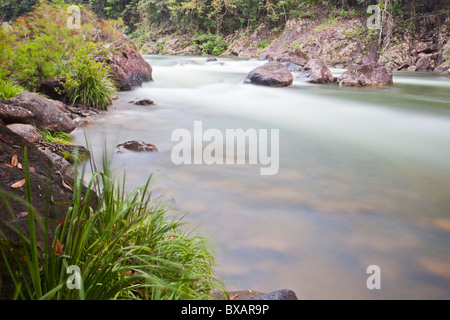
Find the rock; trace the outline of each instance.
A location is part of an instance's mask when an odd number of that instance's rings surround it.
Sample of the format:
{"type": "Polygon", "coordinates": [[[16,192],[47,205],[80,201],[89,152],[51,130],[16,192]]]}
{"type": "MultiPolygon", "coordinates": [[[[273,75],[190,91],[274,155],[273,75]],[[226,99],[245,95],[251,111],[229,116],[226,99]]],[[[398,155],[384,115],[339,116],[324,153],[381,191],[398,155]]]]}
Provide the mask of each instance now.
{"type": "Polygon", "coordinates": [[[300,80],[312,83],[326,83],[333,82],[334,78],[331,72],[321,59],[310,59],[304,67],[302,72],[299,77],[300,80]]]}
{"type": "Polygon", "coordinates": [[[363,56],[363,61],[362,59],[363,64],[375,64],[378,62],[379,56],[379,49],[377,43],[371,43],[369,46],[368,52],[363,56]]]}
{"type": "Polygon", "coordinates": [[[73,180],[74,174],[74,169],[71,163],[65,159],[61,156],[55,153],[48,149],[43,149],[45,150],[41,150],[41,151],[53,164],[57,170],[63,174],[68,176],[72,178],[73,180]]]}
{"type": "Polygon", "coordinates": [[[440,65],[435,68],[434,71],[440,73],[447,73],[449,71],[450,67],[448,64],[444,63],[440,65]]]}
{"type": "Polygon", "coordinates": [[[281,63],[276,61],[272,61],[266,63],[263,65],[252,70],[247,76],[244,81],[246,83],[250,83],[274,87],[281,87],[290,85],[293,81],[293,77],[291,73],[288,68],[281,63]]]}
{"type": "Polygon", "coordinates": [[[283,289],[275,291],[268,293],[254,296],[251,300],[298,300],[298,299],[295,293],[291,290],[286,289],[283,289]]]}
{"type": "Polygon", "coordinates": [[[302,71],[303,69],[303,67],[294,63],[290,62],[283,62],[281,63],[287,67],[289,71],[293,72],[302,71]]]}
{"type": "Polygon", "coordinates": [[[158,151],[157,147],[156,146],[152,144],[146,143],[140,140],[132,140],[117,145],[116,147],[116,151],[117,153],[138,152],[147,152],[158,151]]]}
{"type": "Polygon", "coordinates": [[[151,105],[155,104],[153,103],[155,102],[149,99],[141,99],[137,98],[137,99],[129,101],[129,103],[132,103],[136,105],[142,105],[144,106],[151,105]]]}
{"type": "Polygon", "coordinates": [[[0,102],[0,118],[5,124],[12,123],[28,123],[33,117],[33,113],[30,111],[24,108],[17,106],[5,104],[4,102],[0,102]]]}
{"type": "Polygon", "coordinates": [[[10,99],[5,103],[11,106],[23,108],[29,110],[34,116],[26,122],[34,125],[40,129],[48,129],[68,132],[69,133],[75,129],[76,125],[73,120],[48,99],[38,94],[29,92],[24,92],[13,98],[10,99]]]}
{"type": "Polygon", "coordinates": [[[417,71],[417,67],[415,66],[410,66],[406,69],[408,70],[406,71],[413,72],[417,71]]]}
{"type": "Polygon", "coordinates": [[[393,84],[392,70],[382,65],[378,64],[369,65],[355,66],[351,67],[345,72],[340,76],[338,77],[337,81],[340,86],[372,86],[389,85],[393,84]]]}
{"type": "Polygon", "coordinates": [[[412,52],[413,56],[414,55],[422,53],[428,54],[434,52],[436,48],[435,47],[432,41],[428,41],[430,42],[420,42],[416,44],[414,49],[412,52]]]}
{"type": "Polygon", "coordinates": [[[23,138],[32,143],[34,143],[39,142],[42,138],[41,134],[38,132],[34,126],[27,124],[23,124],[19,123],[17,124],[13,124],[7,125],[7,128],[19,135],[23,137],[23,138]]]}
{"type": "MultiPolygon", "coordinates": [[[[89,151],[84,147],[80,145],[66,144],[55,142],[48,143],[43,141],[38,141],[40,142],[34,144],[42,151],[47,150],[53,153],[66,160],[71,163],[75,163],[75,160],[81,161],[90,155],[89,151]]],[[[62,168],[58,163],[53,162],[58,168],[62,168]]],[[[50,158],[52,161],[56,158],[50,158]]]]}
{"type": "Polygon", "coordinates": [[[141,86],[143,82],[152,81],[152,66],[144,60],[139,54],[133,51],[128,53],[122,52],[121,56],[117,55],[113,55],[107,62],[110,67],[110,72],[112,75],[117,87],[121,90],[129,90],[141,86]]]}
{"type": "Polygon", "coordinates": [[[206,60],[206,62],[214,62],[218,60],[214,57],[208,57],[206,60]]]}
{"type": "Polygon", "coordinates": [[[287,49],[280,54],[278,55],[272,55],[269,59],[269,61],[289,62],[293,63],[297,65],[304,66],[310,60],[308,56],[303,52],[301,50],[287,49]]]}
{"type": "Polygon", "coordinates": [[[432,61],[430,55],[426,55],[419,58],[419,59],[415,64],[416,68],[417,66],[418,71],[422,71],[423,72],[428,70],[432,64],[432,61]]]}
{"type": "Polygon", "coordinates": [[[64,91],[64,84],[66,81],[66,79],[62,77],[58,77],[58,78],[47,79],[47,80],[42,81],[38,89],[40,93],[44,94],[52,99],[57,100],[63,100],[65,96],[64,91]]]}

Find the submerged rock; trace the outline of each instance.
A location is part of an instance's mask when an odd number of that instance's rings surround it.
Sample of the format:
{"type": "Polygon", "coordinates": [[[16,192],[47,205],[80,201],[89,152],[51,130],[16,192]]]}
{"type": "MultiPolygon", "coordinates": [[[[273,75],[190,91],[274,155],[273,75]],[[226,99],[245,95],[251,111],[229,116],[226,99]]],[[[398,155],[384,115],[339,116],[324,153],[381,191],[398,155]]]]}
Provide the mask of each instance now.
{"type": "Polygon", "coordinates": [[[289,69],[280,62],[275,61],[271,61],[266,63],[263,65],[254,69],[248,74],[244,81],[246,83],[250,83],[274,87],[281,87],[290,85],[293,81],[293,77],[289,69]]]}
{"type": "Polygon", "coordinates": [[[155,145],[141,141],[142,140],[132,140],[117,145],[116,147],[116,151],[117,153],[138,152],[149,152],[158,151],[157,147],[155,145]]]}
{"type": "Polygon", "coordinates": [[[149,99],[141,99],[137,98],[137,99],[129,101],[129,103],[132,103],[136,105],[142,105],[144,106],[149,105],[153,105],[154,103],[155,102],[149,99]]]}
{"type": "Polygon", "coordinates": [[[393,85],[393,79],[392,70],[383,65],[377,64],[373,64],[369,65],[355,66],[349,68],[345,73],[338,77],[337,81],[340,86],[368,86],[393,85]]]}

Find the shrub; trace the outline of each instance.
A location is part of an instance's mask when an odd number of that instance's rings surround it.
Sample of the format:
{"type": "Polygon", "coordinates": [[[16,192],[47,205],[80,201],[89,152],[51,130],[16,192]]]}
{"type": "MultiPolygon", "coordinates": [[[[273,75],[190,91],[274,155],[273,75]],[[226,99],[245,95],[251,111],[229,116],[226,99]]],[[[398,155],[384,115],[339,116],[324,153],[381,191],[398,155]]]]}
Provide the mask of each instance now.
{"type": "Polygon", "coordinates": [[[203,34],[193,39],[193,44],[195,49],[200,49],[203,54],[208,54],[219,55],[225,51],[228,47],[228,43],[218,36],[211,34],[203,34]]]}

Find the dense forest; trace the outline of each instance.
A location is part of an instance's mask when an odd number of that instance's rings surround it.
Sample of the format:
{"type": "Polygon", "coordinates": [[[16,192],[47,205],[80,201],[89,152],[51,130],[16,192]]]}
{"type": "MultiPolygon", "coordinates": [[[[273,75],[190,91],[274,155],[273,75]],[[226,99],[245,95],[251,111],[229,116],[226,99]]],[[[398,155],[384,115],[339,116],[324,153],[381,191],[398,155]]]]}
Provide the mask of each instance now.
{"type": "MultiPolygon", "coordinates": [[[[67,0],[66,3],[91,5],[94,12],[101,17],[115,19],[119,18],[123,19],[130,33],[141,27],[156,25],[161,26],[170,23],[177,28],[183,28],[191,31],[196,30],[207,31],[213,33],[219,32],[229,34],[240,28],[256,25],[263,22],[278,26],[290,19],[303,16],[311,7],[322,5],[332,9],[336,8],[351,14],[358,12],[364,14],[368,6],[374,4],[373,0],[289,0],[283,1],[265,0],[129,0],[67,0]]],[[[449,7],[447,1],[431,0],[380,0],[379,4],[380,8],[386,11],[388,16],[397,23],[406,23],[411,26],[438,19],[444,19],[448,15],[449,7]]],[[[0,0],[0,19],[8,21],[13,20],[32,10],[32,6],[37,4],[40,0],[24,0],[19,2],[12,0],[0,0]]],[[[65,2],[61,0],[53,2],[65,2]]]]}

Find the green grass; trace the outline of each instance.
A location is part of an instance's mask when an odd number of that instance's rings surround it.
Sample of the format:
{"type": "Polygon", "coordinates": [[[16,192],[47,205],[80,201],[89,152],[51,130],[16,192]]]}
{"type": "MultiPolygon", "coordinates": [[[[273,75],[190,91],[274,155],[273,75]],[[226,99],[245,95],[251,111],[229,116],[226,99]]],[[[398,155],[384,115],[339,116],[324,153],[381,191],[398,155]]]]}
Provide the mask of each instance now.
{"type": "Polygon", "coordinates": [[[72,141],[73,137],[68,133],[61,131],[41,130],[40,130],[36,128],[41,135],[43,139],[43,141],[47,143],[51,143],[55,142],[60,144],[71,145],[75,145],[72,141]]]}
{"type": "Polygon", "coordinates": [[[7,100],[16,96],[25,91],[23,88],[18,85],[13,84],[9,82],[5,82],[4,80],[0,79],[0,98],[4,100],[7,100]]]}
{"type": "MultiPolygon", "coordinates": [[[[113,177],[107,161],[103,160],[103,171],[95,170],[95,165],[91,159],[91,168],[94,172],[87,186],[86,194],[82,193],[85,167],[80,176],[76,170],[73,191],[73,200],[64,222],[57,226],[54,238],[50,240],[48,229],[48,213],[43,221],[39,218],[32,205],[30,181],[26,149],[25,151],[26,201],[28,209],[29,237],[17,229],[22,241],[23,258],[17,255],[12,255],[2,244],[0,256],[16,289],[14,299],[51,299],[62,300],[85,299],[97,300],[102,299],[212,299],[211,295],[214,290],[222,290],[222,285],[215,277],[213,269],[215,265],[212,250],[209,246],[207,239],[184,231],[189,227],[168,216],[168,208],[161,202],[153,200],[149,191],[150,178],[143,187],[137,188],[127,194],[124,182],[120,183],[113,177]],[[80,289],[70,289],[67,284],[68,277],[67,270],[68,266],[77,266],[80,270],[80,289]],[[36,245],[36,231],[41,227],[45,236],[45,248],[43,253],[39,252],[36,245]],[[97,209],[93,209],[88,201],[94,191],[98,196],[97,209]],[[64,247],[51,244],[61,243],[64,247]]],[[[8,198],[7,193],[0,191],[1,198],[8,198]]],[[[6,204],[13,218],[15,215],[6,204]]]]}

